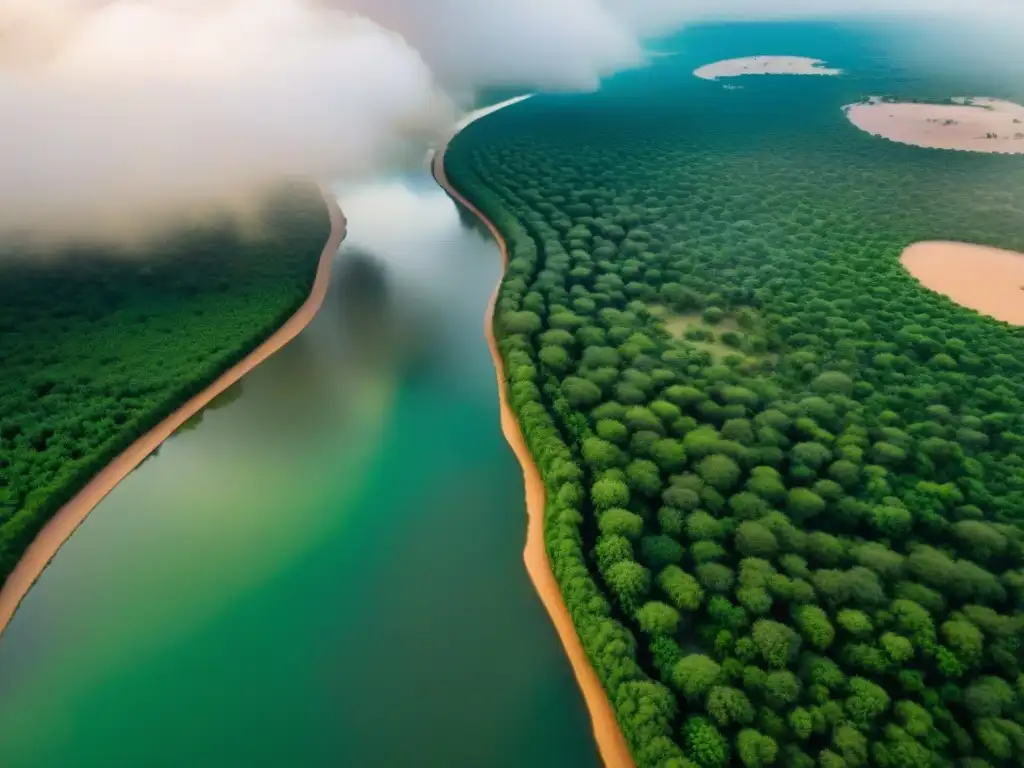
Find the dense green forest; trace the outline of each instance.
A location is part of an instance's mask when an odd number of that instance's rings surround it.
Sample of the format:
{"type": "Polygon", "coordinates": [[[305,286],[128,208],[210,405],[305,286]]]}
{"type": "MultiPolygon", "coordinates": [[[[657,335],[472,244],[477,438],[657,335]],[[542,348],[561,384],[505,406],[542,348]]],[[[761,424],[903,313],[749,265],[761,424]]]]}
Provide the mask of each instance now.
{"type": "Polygon", "coordinates": [[[594,95],[536,97],[473,124],[453,140],[445,161],[451,181],[498,225],[511,250],[494,317],[512,403],[547,487],[546,544],[566,602],[639,766],[976,767],[1024,765],[1024,331],[976,314],[922,288],[898,263],[902,248],[920,239],[955,239],[1024,250],[1024,158],[912,148],[865,135],[846,122],[841,107],[872,95],[1021,97],[999,83],[967,80],[947,87],[915,73],[919,62],[895,62],[864,33],[823,26],[694,29],[680,39],[680,54],[615,79],[594,95]],[[756,77],[734,90],[691,77],[693,67],[722,58],[773,53],[814,56],[848,70],[843,78],[756,77]]]}
{"type": "Polygon", "coordinates": [[[175,232],[139,252],[117,247],[68,247],[57,253],[38,253],[28,246],[11,246],[0,261],[0,581],[6,578],[27,546],[52,514],[98,471],[129,444],[242,357],[294,313],[308,295],[331,226],[326,206],[316,185],[295,182],[277,190],[265,201],[256,231],[243,232],[235,218],[175,232]]]}

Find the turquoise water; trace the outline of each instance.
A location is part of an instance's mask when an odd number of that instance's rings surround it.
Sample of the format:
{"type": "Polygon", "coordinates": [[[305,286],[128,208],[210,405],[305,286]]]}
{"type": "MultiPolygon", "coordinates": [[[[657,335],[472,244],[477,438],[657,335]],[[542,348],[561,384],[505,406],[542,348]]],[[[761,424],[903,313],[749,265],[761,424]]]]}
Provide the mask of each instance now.
{"type": "Polygon", "coordinates": [[[598,763],[585,709],[567,661],[522,565],[525,518],[521,473],[500,432],[493,369],[482,332],[485,307],[501,269],[495,245],[461,224],[455,208],[424,170],[339,192],[350,226],[324,308],[299,338],[243,380],[229,401],[171,439],[100,504],[43,575],[0,640],[0,762],[5,768],[280,765],[592,766],[598,763]]]}

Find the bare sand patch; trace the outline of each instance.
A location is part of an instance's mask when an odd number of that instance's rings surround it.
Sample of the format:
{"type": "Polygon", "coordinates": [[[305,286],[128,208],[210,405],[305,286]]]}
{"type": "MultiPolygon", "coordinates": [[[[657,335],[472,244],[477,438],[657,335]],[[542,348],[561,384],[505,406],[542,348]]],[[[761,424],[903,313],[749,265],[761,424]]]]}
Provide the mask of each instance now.
{"type": "MultiPolygon", "coordinates": [[[[544,523],[546,492],[539,470],[529,450],[517,419],[507,397],[507,379],[493,329],[493,316],[500,280],[493,292],[484,318],[484,330],[496,372],[501,428],[523,471],[526,498],[527,528],[524,560],[528,574],[559,636],[587,706],[601,759],[606,768],[634,768],[635,765],[607,694],[585,651],[550,565],[544,540],[544,523]]],[[[451,196],[485,224],[498,245],[504,267],[509,263],[507,246],[496,225],[453,187],[445,172],[444,157],[447,144],[443,144],[432,158],[433,172],[436,181],[451,196]]]]}
{"type": "Polygon", "coordinates": [[[927,288],[946,296],[958,304],[994,318],[1015,325],[1024,325],[1024,254],[992,247],[949,241],[926,241],[913,244],[904,250],[900,260],[902,265],[927,288]]]}
{"type": "Polygon", "coordinates": [[[699,78],[709,80],[716,80],[720,78],[750,75],[841,75],[843,70],[826,67],[824,60],[795,56],[774,56],[758,55],[754,56],[723,60],[699,67],[692,73],[699,78]]]}
{"type": "Polygon", "coordinates": [[[956,98],[952,104],[933,104],[894,102],[874,97],[865,102],[844,106],[844,112],[851,123],[863,131],[895,142],[929,148],[1012,154],[1024,154],[1024,107],[1012,102],[989,98],[956,98]]]}

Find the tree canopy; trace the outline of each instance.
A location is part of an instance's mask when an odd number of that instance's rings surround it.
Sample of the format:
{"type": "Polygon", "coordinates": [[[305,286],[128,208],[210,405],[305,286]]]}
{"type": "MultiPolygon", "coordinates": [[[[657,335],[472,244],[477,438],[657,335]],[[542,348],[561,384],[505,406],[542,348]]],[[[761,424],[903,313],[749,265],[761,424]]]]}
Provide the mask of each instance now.
{"type": "MultiPolygon", "coordinates": [[[[916,240],[942,238],[1024,249],[1023,159],[925,150],[879,140],[847,125],[841,105],[902,89],[933,95],[940,86],[906,67],[899,79],[860,44],[841,39],[848,75],[841,78],[760,78],[736,91],[690,77],[691,64],[728,57],[728,31],[698,33],[652,70],[620,76],[590,95],[535,97],[470,126],[452,141],[446,159],[449,177],[499,227],[511,256],[494,310],[502,355],[530,363],[527,386],[514,382],[510,397],[549,492],[548,551],[583,643],[607,690],[639,766],[1009,766],[1024,763],[1024,358],[1024,332],[966,310],[923,288],[897,262],[901,250],[916,240]],[[561,497],[565,465],[576,467],[590,493],[561,497]],[[505,320],[534,312],[541,326],[518,331],[505,320]],[[554,342],[566,355],[539,354],[554,342]]],[[[815,46],[840,45],[833,30],[816,27],[815,46]]],[[[772,48],[774,31],[744,33],[772,48]]]]}

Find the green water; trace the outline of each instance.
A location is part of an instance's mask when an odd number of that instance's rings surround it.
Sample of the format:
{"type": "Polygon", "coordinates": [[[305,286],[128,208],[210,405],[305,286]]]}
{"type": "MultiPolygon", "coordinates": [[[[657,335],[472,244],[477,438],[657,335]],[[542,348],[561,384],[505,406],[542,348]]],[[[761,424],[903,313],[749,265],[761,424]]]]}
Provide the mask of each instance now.
{"type": "Polygon", "coordinates": [[[6,768],[214,766],[592,766],[598,764],[586,713],[566,659],[521,563],[525,523],[521,474],[500,433],[493,368],[482,334],[484,309],[501,268],[495,245],[462,225],[452,204],[423,171],[339,193],[350,226],[325,306],[297,340],[243,380],[237,391],[169,441],[100,504],[43,575],[0,640],[0,764],[6,768]]]}

